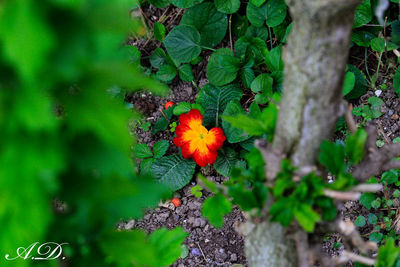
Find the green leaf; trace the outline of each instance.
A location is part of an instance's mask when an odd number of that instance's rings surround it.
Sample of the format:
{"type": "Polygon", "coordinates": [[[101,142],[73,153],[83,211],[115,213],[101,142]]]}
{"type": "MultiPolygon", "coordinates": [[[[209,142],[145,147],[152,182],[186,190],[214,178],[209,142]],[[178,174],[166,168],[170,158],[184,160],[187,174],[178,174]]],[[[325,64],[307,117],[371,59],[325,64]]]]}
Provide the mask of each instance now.
{"type": "Polygon", "coordinates": [[[161,141],[156,142],[153,147],[154,158],[158,159],[165,155],[166,151],[167,151],[169,146],[169,142],[165,140],[161,140],[161,141]]]}
{"type": "Polygon", "coordinates": [[[203,193],[202,194],[203,187],[199,185],[196,185],[192,187],[191,190],[191,194],[198,198],[202,197],[203,193]]]}
{"type": "Polygon", "coordinates": [[[248,27],[248,20],[246,16],[241,16],[237,13],[233,15],[232,22],[232,30],[235,35],[239,37],[244,35],[248,27]]]}
{"type": "Polygon", "coordinates": [[[203,0],[170,0],[171,2],[171,3],[180,8],[189,8],[193,6],[203,2],[203,0]]]}
{"type": "Polygon", "coordinates": [[[267,1],[265,0],[250,0],[251,3],[257,7],[259,7],[267,1]]]}
{"type": "Polygon", "coordinates": [[[239,74],[243,84],[246,88],[250,88],[251,84],[255,78],[255,76],[254,71],[250,68],[244,68],[240,70],[239,74]]]}
{"type": "Polygon", "coordinates": [[[369,115],[373,118],[378,118],[384,114],[381,111],[381,107],[384,102],[383,101],[383,100],[377,97],[373,96],[373,97],[368,98],[368,102],[371,106],[370,111],[371,114],[369,115]]]}
{"type": "MultiPolygon", "coordinates": [[[[250,136],[247,134],[241,129],[236,128],[234,127],[228,122],[223,119],[222,120],[222,127],[229,143],[237,143],[249,139],[250,136]]],[[[233,116],[239,114],[244,114],[244,112],[241,106],[239,101],[235,100],[237,101],[231,101],[226,107],[222,115],[222,119],[226,116],[233,116]]]]}
{"type": "Polygon", "coordinates": [[[169,229],[163,227],[154,231],[149,238],[149,243],[155,247],[157,256],[158,266],[169,266],[173,264],[181,255],[182,251],[181,245],[185,239],[189,234],[183,231],[182,227],[178,227],[172,230],[167,230],[169,229]]]}
{"type": "Polygon", "coordinates": [[[390,51],[398,48],[398,46],[392,42],[386,41],[386,43],[384,38],[375,38],[371,40],[371,48],[375,51],[381,53],[385,52],[386,51],[390,51]]]}
{"type": "MultiPolygon", "coordinates": [[[[371,233],[369,237],[369,241],[375,242],[378,243],[382,240],[383,236],[383,234],[379,232],[375,232],[371,233]]],[[[385,264],[384,266],[386,266],[385,264]]]]}
{"type": "Polygon", "coordinates": [[[343,172],[345,168],[345,164],[344,160],[345,154],[345,150],[343,145],[337,143],[333,143],[328,141],[323,141],[320,147],[320,149],[319,160],[321,164],[325,166],[328,170],[330,172],[334,175],[337,175],[343,172]]]}
{"type": "Polygon", "coordinates": [[[375,35],[367,31],[354,31],[352,34],[352,41],[358,45],[359,46],[365,47],[369,47],[371,44],[371,40],[375,38],[375,35]]]}
{"type": "Polygon", "coordinates": [[[178,116],[184,113],[188,113],[192,108],[191,104],[187,102],[180,102],[179,104],[174,107],[173,114],[177,116],[178,116]]]}
{"type": "Polygon", "coordinates": [[[141,266],[148,266],[152,267],[169,266],[178,259],[182,252],[181,245],[184,240],[188,235],[180,226],[172,230],[168,230],[167,228],[161,228],[154,231],[151,235],[147,236],[143,230],[123,231],[117,231],[109,232],[103,235],[100,242],[100,246],[104,253],[108,256],[108,260],[116,263],[120,266],[128,266],[133,262],[141,266]],[[124,251],[130,251],[130,253],[121,253],[121,249],[124,251]],[[153,255],[159,255],[156,257],[153,255]]]}
{"type": "Polygon", "coordinates": [[[170,56],[176,61],[182,63],[189,62],[199,56],[201,49],[199,45],[200,43],[200,35],[198,31],[194,28],[190,26],[184,25],[180,25],[173,28],[169,33],[165,39],[164,44],[170,56]]]}
{"type": "Polygon", "coordinates": [[[140,174],[143,175],[150,175],[150,173],[151,167],[155,159],[153,158],[149,158],[142,160],[142,161],[140,165],[140,174]]]}
{"type": "Polygon", "coordinates": [[[373,266],[378,267],[392,267],[396,261],[400,253],[400,248],[395,246],[395,242],[393,238],[388,238],[384,246],[380,246],[378,251],[378,255],[376,264],[373,266]]]}
{"type": "Polygon", "coordinates": [[[170,4],[170,0],[148,0],[150,4],[151,4],[155,7],[158,8],[162,8],[166,7],[170,4]]]}
{"type": "Polygon", "coordinates": [[[400,68],[397,68],[397,69],[394,76],[393,81],[393,86],[394,90],[399,98],[400,96],[400,68]]]}
{"type": "Polygon", "coordinates": [[[257,104],[266,104],[268,100],[272,95],[273,94],[272,89],[273,80],[270,76],[269,74],[261,74],[255,78],[251,84],[251,90],[256,93],[258,92],[261,94],[257,94],[255,99],[257,104]]]}
{"type": "Polygon", "coordinates": [[[165,65],[162,65],[156,74],[156,78],[164,82],[170,82],[174,79],[177,74],[177,70],[175,67],[168,64],[163,64],[165,65]]]}
{"type": "Polygon", "coordinates": [[[226,177],[229,177],[231,169],[239,163],[238,155],[237,154],[233,149],[229,148],[223,148],[225,149],[220,149],[218,152],[218,156],[213,166],[218,173],[226,177]]]}
{"type": "Polygon", "coordinates": [[[209,84],[204,85],[198,94],[197,103],[201,105],[205,111],[203,118],[203,122],[205,126],[218,126],[220,118],[222,114],[229,102],[236,100],[240,100],[242,96],[242,91],[237,85],[231,84],[227,85],[223,87],[215,87],[209,84]]]}
{"type": "Polygon", "coordinates": [[[156,48],[153,53],[150,57],[150,62],[153,67],[158,69],[165,63],[166,59],[166,55],[163,49],[159,48],[156,48]]]}
{"type": "Polygon", "coordinates": [[[286,5],[284,0],[268,0],[266,4],[267,6],[266,19],[266,23],[269,27],[273,27],[277,26],[282,23],[286,16],[286,5]]]}
{"type": "Polygon", "coordinates": [[[355,83],[355,77],[354,73],[350,72],[346,72],[346,74],[344,78],[343,91],[343,96],[345,96],[353,90],[355,83]]]}
{"type": "Polygon", "coordinates": [[[221,48],[212,54],[207,65],[207,76],[211,84],[219,86],[225,85],[231,82],[236,78],[238,70],[240,69],[240,59],[233,57],[233,52],[229,49],[225,48],[221,48]]]}
{"type": "Polygon", "coordinates": [[[282,71],[284,68],[284,62],[283,62],[281,54],[282,54],[281,49],[282,51],[282,46],[280,45],[276,47],[269,51],[267,49],[265,52],[265,62],[270,71],[282,71]]]}
{"type": "Polygon", "coordinates": [[[370,208],[371,210],[372,205],[371,205],[372,203],[375,199],[376,198],[374,194],[370,193],[362,193],[360,199],[360,203],[369,210],[370,208]]]}
{"type": "Polygon", "coordinates": [[[365,0],[360,4],[359,4],[356,10],[355,15],[353,28],[357,28],[362,26],[368,23],[372,20],[372,13],[370,0],[365,0]]]}
{"type": "Polygon", "coordinates": [[[235,46],[235,52],[236,56],[242,59],[243,61],[248,62],[255,61],[256,63],[260,62],[264,59],[263,56],[266,50],[267,50],[265,41],[259,38],[250,37],[246,36],[243,36],[236,41],[235,46]]]}
{"type": "Polygon", "coordinates": [[[385,182],[388,185],[396,183],[399,179],[399,175],[397,171],[395,170],[390,170],[383,173],[381,178],[381,182],[385,182]]]}
{"type": "Polygon", "coordinates": [[[268,30],[265,26],[257,27],[253,25],[251,25],[247,30],[245,36],[251,37],[254,38],[259,38],[264,41],[267,41],[269,35],[268,30]]]}
{"type": "Polygon", "coordinates": [[[127,265],[134,261],[137,265],[157,266],[157,258],[152,256],[156,254],[156,249],[152,246],[148,244],[146,233],[142,230],[133,230],[131,231],[116,231],[108,232],[103,235],[100,241],[100,247],[107,256],[109,261],[115,263],[119,264],[121,266],[127,265]],[[125,251],[130,251],[130,253],[121,253],[121,249],[125,251]]]}
{"type": "Polygon", "coordinates": [[[354,73],[355,77],[355,82],[354,89],[344,97],[347,99],[353,99],[358,98],[365,93],[368,87],[367,85],[367,81],[364,74],[356,67],[356,66],[348,64],[350,65],[347,65],[347,71],[354,73]]]}
{"type": "Polygon", "coordinates": [[[184,64],[178,69],[180,78],[184,81],[189,82],[193,81],[194,79],[194,77],[191,65],[189,64],[184,64]]]}
{"type": "Polygon", "coordinates": [[[247,7],[247,16],[250,22],[255,26],[259,27],[263,25],[265,20],[268,27],[273,27],[277,26],[282,23],[286,16],[286,3],[282,0],[270,0],[265,3],[259,7],[255,6],[250,2],[247,7]]]}
{"type": "Polygon", "coordinates": [[[229,186],[229,194],[233,199],[233,203],[239,205],[242,210],[244,211],[248,211],[259,206],[258,202],[255,196],[253,191],[245,188],[246,187],[241,184],[234,184],[236,185],[229,186]]]}
{"type": "Polygon", "coordinates": [[[267,96],[272,96],[272,85],[273,81],[271,77],[267,74],[259,74],[252,83],[251,86],[251,90],[255,93],[262,92],[264,93],[265,92],[269,95],[267,96]]]}
{"type": "Polygon", "coordinates": [[[377,223],[378,219],[378,218],[375,214],[371,213],[368,215],[368,220],[369,224],[372,224],[373,225],[377,223]]]}
{"type": "Polygon", "coordinates": [[[224,216],[230,213],[232,209],[232,205],[230,201],[226,199],[225,195],[219,194],[216,195],[211,197],[204,201],[204,202],[202,210],[202,215],[209,220],[209,222],[217,228],[221,228],[223,226],[224,220],[224,216]]]}
{"type": "Polygon", "coordinates": [[[154,24],[154,37],[159,41],[163,41],[165,37],[166,32],[166,28],[165,27],[162,23],[156,22],[154,24]]]}
{"type": "Polygon", "coordinates": [[[400,20],[395,20],[397,21],[393,21],[391,25],[392,30],[391,34],[392,36],[392,40],[394,44],[400,45],[400,20]]]}
{"type": "Polygon", "coordinates": [[[359,216],[355,219],[354,224],[358,227],[362,227],[366,225],[366,220],[364,216],[361,215],[359,216]]]}
{"type": "Polygon", "coordinates": [[[212,2],[205,2],[195,6],[187,10],[184,14],[181,21],[181,25],[188,25],[193,27],[197,29],[200,34],[201,38],[200,45],[208,47],[213,47],[217,45],[222,41],[225,36],[227,30],[228,24],[227,16],[217,10],[212,2]]]}
{"type": "Polygon", "coordinates": [[[152,166],[151,172],[156,179],[163,184],[165,184],[171,191],[175,191],[180,189],[189,183],[193,176],[195,171],[196,163],[192,160],[188,159],[184,159],[179,155],[170,155],[172,156],[163,157],[155,161],[152,166]]]}
{"type": "Polygon", "coordinates": [[[148,158],[153,156],[153,154],[150,149],[146,144],[137,144],[133,149],[133,151],[136,157],[140,159],[148,158]]]}
{"type": "Polygon", "coordinates": [[[32,82],[48,61],[47,58],[55,43],[54,34],[50,28],[51,24],[47,23],[43,8],[37,5],[35,1],[28,1],[19,0],[3,2],[1,7],[2,11],[0,14],[0,41],[2,44],[2,54],[5,60],[14,65],[21,79],[25,82],[32,82]]]}
{"type": "Polygon", "coordinates": [[[240,0],[215,0],[214,2],[217,9],[219,11],[223,13],[230,14],[237,12],[240,7],[240,0]]]}
{"type": "Polygon", "coordinates": [[[270,103],[266,109],[265,107],[261,113],[260,113],[258,118],[253,118],[249,116],[243,114],[239,114],[235,116],[224,116],[223,119],[228,122],[234,127],[242,129],[249,134],[254,136],[258,136],[266,134],[272,137],[275,130],[275,127],[278,114],[278,109],[274,104],[270,103]]]}
{"type": "Polygon", "coordinates": [[[280,223],[284,226],[287,227],[291,222],[294,216],[294,204],[291,200],[286,198],[282,198],[277,201],[271,205],[269,212],[271,216],[272,221],[276,221],[280,223]]]}
{"type": "Polygon", "coordinates": [[[365,149],[364,146],[367,138],[367,134],[365,130],[363,129],[358,129],[355,133],[350,136],[347,137],[346,140],[345,150],[350,162],[354,164],[358,164],[363,158],[365,153],[365,149]]]}
{"type": "Polygon", "coordinates": [[[162,115],[155,123],[152,130],[152,134],[155,134],[161,131],[163,131],[167,129],[169,124],[169,121],[165,118],[162,115]]]}
{"type": "Polygon", "coordinates": [[[305,230],[308,232],[313,232],[316,223],[321,220],[320,215],[316,212],[313,210],[311,206],[307,204],[301,203],[294,211],[294,215],[296,219],[303,228],[305,230]]]}

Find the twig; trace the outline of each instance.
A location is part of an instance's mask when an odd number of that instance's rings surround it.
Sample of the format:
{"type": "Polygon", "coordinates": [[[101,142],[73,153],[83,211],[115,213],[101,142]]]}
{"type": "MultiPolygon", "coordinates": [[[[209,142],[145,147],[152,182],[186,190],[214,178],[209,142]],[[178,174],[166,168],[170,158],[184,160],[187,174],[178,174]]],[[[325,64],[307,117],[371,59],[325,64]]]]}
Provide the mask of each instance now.
{"type": "Polygon", "coordinates": [[[198,241],[197,244],[200,250],[205,261],[207,262],[207,260],[201,247],[198,241]]]}
{"type": "Polygon", "coordinates": [[[328,189],[324,189],[323,192],[325,196],[339,200],[344,201],[355,201],[360,199],[361,195],[361,193],[359,192],[348,192],[336,191],[328,189]]]}
{"type": "Polygon", "coordinates": [[[383,189],[383,185],[381,184],[360,184],[352,188],[352,191],[361,192],[377,192],[382,190],[383,189]]]}
{"type": "Polygon", "coordinates": [[[340,220],[336,223],[338,231],[346,238],[350,240],[353,245],[362,253],[366,253],[371,250],[372,251],[377,251],[378,248],[376,243],[372,242],[369,241],[365,242],[360,235],[355,226],[351,221],[346,221],[340,220]]]}
{"type": "Polygon", "coordinates": [[[310,265],[310,253],[307,233],[302,230],[298,230],[295,234],[294,237],[296,244],[297,253],[298,257],[299,264],[297,265],[300,267],[309,267],[310,265]]]}
{"type": "Polygon", "coordinates": [[[391,143],[390,142],[390,141],[387,136],[386,133],[385,133],[380,120],[377,120],[380,131],[384,138],[387,144],[391,143]]]}
{"type": "Polygon", "coordinates": [[[359,255],[356,254],[345,250],[342,254],[338,259],[338,263],[341,264],[345,263],[351,260],[352,261],[361,263],[367,265],[372,266],[375,264],[376,260],[374,259],[359,255]]]}
{"type": "Polygon", "coordinates": [[[378,149],[376,145],[377,135],[376,129],[374,125],[370,124],[366,128],[368,135],[367,140],[365,146],[365,151],[367,151],[367,154],[361,162],[355,168],[353,172],[353,176],[360,181],[364,181],[373,176],[379,175],[384,171],[394,167],[398,166],[399,163],[395,160],[393,162],[393,158],[400,156],[400,143],[392,144],[388,144],[379,149],[378,149]]]}
{"type": "Polygon", "coordinates": [[[357,127],[356,123],[352,114],[352,110],[353,108],[352,104],[348,104],[348,108],[346,110],[345,115],[345,119],[350,132],[351,133],[355,133],[357,131],[357,127]]]}

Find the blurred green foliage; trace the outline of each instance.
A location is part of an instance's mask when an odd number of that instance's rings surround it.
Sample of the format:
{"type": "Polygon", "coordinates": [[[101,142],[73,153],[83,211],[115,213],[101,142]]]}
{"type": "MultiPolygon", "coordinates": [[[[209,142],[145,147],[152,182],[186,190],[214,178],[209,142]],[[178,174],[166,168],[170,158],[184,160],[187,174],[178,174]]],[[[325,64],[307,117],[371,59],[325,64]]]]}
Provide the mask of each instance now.
{"type": "Polygon", "coordinates": [[[163,266],[179,255],[176,251],[186,234],[180,229],[175,230],[174,239],[165,229],[148,240],[144,232],[115,232],[116,223],[123,218],[137,218],[141,216],[145,208],[156,205],[160,199],[167,196],[164,188],[145,177],[137,177],[130,156],[134,139],[129,133],[128,124],[131,119],[138,118],[138,114],[126,108],[122,99],[111,98],[105,91],[114,85],[129,91],[141,89],[161,93],[166,91],[166,87],[143,75],[128,59],[127,52],[129,48],[124,45],[128,36],[138,30],[143,31],[141,23],[130,18],[130,11],[134,7],[134,0],[44,0],[39,2],[31,0],[5,0],[0,2],[0,260],[0,266],[57,265],[57,260],[36,262],[22,259],[7,261],[5,255],[16,256],[17,247],[27,247],[35,242],[68,242],[63,253],[69,266],[107,266],[116,261],[119,267],[135,263],[139,266],[148,259],[152,266],[163,266]],[[166,254],[159,262],[151,261],[153,253],[134,253],[123,248],[139,249],[152,245],[152,252],[159,254],[161,249],[167,247],[174,253],[166,254]],[[164,235],[164,243],[155,241],[164,235]]]}

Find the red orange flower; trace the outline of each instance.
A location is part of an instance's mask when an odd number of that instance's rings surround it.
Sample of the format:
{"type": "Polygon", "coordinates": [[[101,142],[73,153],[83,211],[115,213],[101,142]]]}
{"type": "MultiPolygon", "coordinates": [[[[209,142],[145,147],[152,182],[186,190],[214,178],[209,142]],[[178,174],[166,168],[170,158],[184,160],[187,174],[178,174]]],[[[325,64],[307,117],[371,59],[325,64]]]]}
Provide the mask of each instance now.
{"type": "Polygon", "coordinates": [[[179,119],[180,125],[177,126],[175,130],[177,137],[173,139],[175,145],[182,148],[182,154],[184,158],[193,158],[196,163],[200,166],[203,167],[208,164],[212,164],[216,161],[218,154],[218,150],[226,139],[222,129],[217,127],[208,130],[202,125],[203,117],[198,109],[192,109],[189,113],[180,115],[179,119]]]}

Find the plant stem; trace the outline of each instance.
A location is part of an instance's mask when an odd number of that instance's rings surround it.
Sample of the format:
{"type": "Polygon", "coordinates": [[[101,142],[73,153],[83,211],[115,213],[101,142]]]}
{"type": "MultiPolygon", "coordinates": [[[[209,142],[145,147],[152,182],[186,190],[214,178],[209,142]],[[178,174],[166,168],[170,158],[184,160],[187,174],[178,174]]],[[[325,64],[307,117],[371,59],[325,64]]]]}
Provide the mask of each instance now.
{"type": "Polygon", "coordinates": [[[273,46],[272,35],[271,29],[268,25],[269,38],[270,44],[270,48],[272,51],[273,46]]]}
{"type": "Polygon", "coordinates": [[[232,26],[231,28],[232,20],[232,13],[229,17],[229,32],[230,42],[231,50],[233,50],[233,46],[232,35],[232,28],[231,30],[232,26]]]}
{"type": "Polygon", "coordinates": [[[364,58],[365,57],[364,59],[366,72],[368,76],[370,81],[371,81],[371,77],[369,73],[367,59],[367,47],[365,47],[365,54],[364,58]]]}
{"type": "Polygon", "coordinates": [[[200,46],[201,48],[213,51],[216,51],[216,49],[204,46],[200,46]]]}

